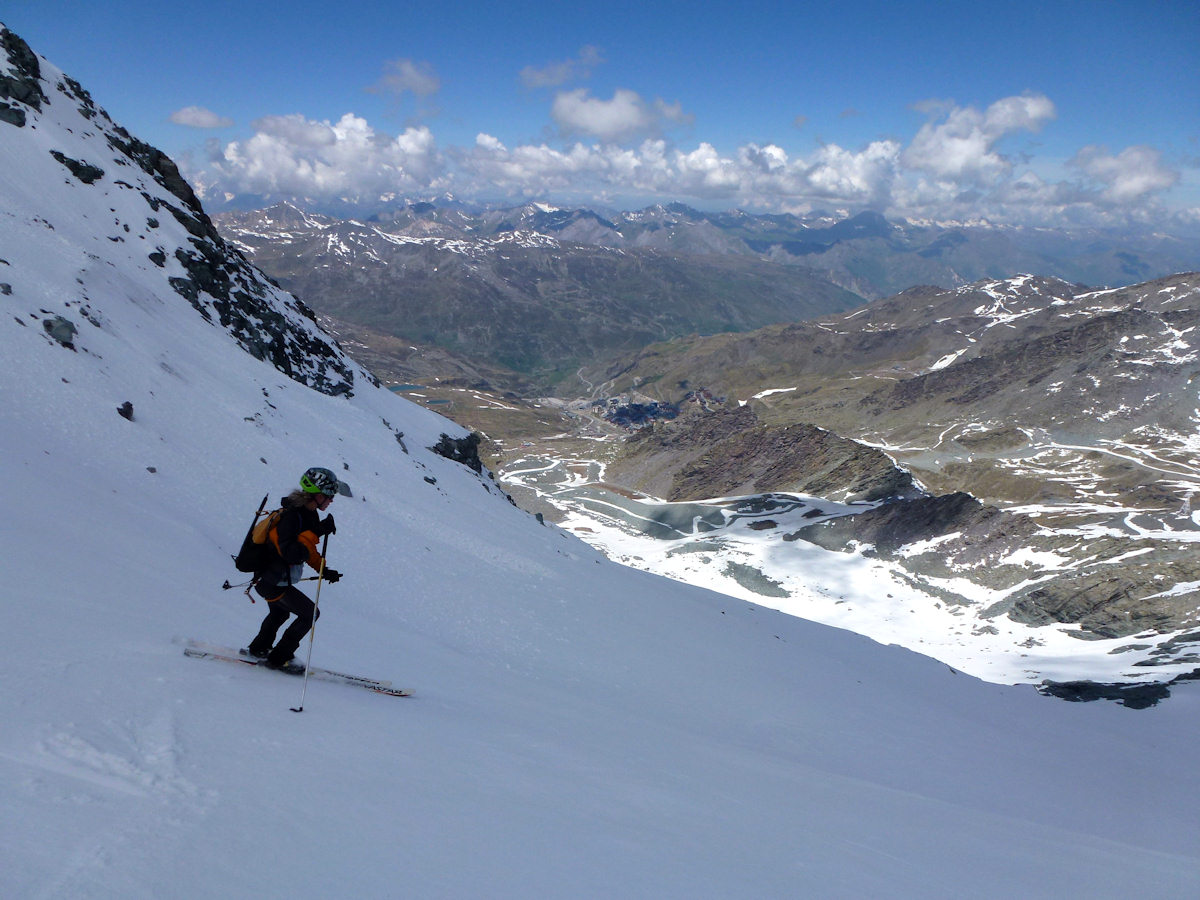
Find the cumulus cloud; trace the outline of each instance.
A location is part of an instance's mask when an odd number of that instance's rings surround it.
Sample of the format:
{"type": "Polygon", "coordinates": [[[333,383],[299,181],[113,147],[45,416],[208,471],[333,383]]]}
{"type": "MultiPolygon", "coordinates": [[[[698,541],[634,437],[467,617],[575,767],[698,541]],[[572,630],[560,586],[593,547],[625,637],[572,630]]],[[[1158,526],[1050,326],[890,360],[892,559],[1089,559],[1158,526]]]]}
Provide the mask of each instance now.
{"type": "Polygon", "coordinates": [[[527,87],[534,88],[559,87],[569,82],[590,77],[592,70],[604,62],[601,51],[589,44],[581,48],[576,58],[550,63],[543,67],[525,66],[519,74],[519,80],[527,87]]]}
{"type": "Polygon", "coordinates": [[[365,120],[350,113],[333,123],[313,121],[297,114],[265,117],[254,122],[255,134],[247,140],[230,142],[211,164],[215,177],[207,180],[224,192],[321,198],[369,198],[397,192],[422,191],[438,187],[443,163],[429,128],[412,126],[396,137],[377,132],[365,120]]]}
{"type": "Polygon", "coordinates": [[[1040,94],[1002,98],[983,110],[943,102],[924,106],[928,119],[908,144],[895,137],[852,148],[829,143],[799,154],[778,143],[747,143],[727,149],[703,140],[685,145],[664,135],[674,125],[692,121],[679,104],[648,102],[633,91],[617,90],[609,100],[597,99],[582,89],[557,93],[552,105],[552,118],[571,139],[510,144],[489,133],[480,131],[471,145],[440,149],[429,127],[411,127],[396,136],[377,131],[364,119],[350,113],[333,123],[297,115],[265,117],[254,122],[251,138],[215,146],[207,171],[189,174],[211,191],[330,200],[452,192],[465,197],[536,197],[574,202],[706,201],[760,210],[803,212],[819,209],[876,209],[889,215],[928,219],[981,219],[1017,223],[1100,223],[1159,214],[1162,194],[1180,182],[1180,176],[1153,147],[1133,146],[1115,154],[1102,147],[1084,147],[1069,164],[1078,177],[1054,181],[1024,160],[1003,155],[998,146],[1007,135],[1038,130],[1055,116],[1054,104],[1040,94]]]}
{"type": "Polygon", "coordinates": [[[431,96],[440,90],[441,83],[431,63],[405,58],[401,58],[386,62],[383,76],[367,90],[373,93],[388,94],[399,97],[406,93],[411,93],[420,98],[431,96]]]}
{"type": "Polygon", "coordinates": [[[172,123],[189,127],[203,129],[228,128],[234,124],[233,120],[227,117],[221,116],[203,107],[195,106],[188,106],[175,111],[168,117],[172,123]]]}
{"type": "Polygon", "coordinates": [[[633,139],[656,135],[669,126],[690,124],[692,117],[684,111],[679,103],[669,104],[660,99],[648,104],[637,92],[626,89],[617,89],[610,101],[592,97],[586,88],[557,93],[552,104],[551,115],[563,134],[596,138],[602,141],[620,143],[633,139]]]}
{"type": "Polygon", "coordinates": [[[824,148],[815,160],[791,157],[779,145],[746,145],[733,154],[724,154],[706,141],[691,149],[673,148],[662,138],[646,140],[636,147],[577,142],[563,151],[544,144],[509,148],[492,135],[479,134],[473,149],[457,156],[459,182],[467,191],[490,187],[522,196],[535,196],[568,189],[604,197],[657,195],[665,199],[691,198],[772,207],[833,199],[863,204],[887,197],[900,147],[894,142],[876,142],[857,154],[834,146],[824,148]]]}
{"type": "Polygon", "coordinates": [[[860,152],[848,151],[836,145],[825,145],[817,154],[812,165],[805,173],[809,191],[817,196],[839,202],[863,206],[877,206],[888,201],[897,178],[901,149],[898,142],[886,140],[872,142],[860,152]]]}
{"type": "Polygon", "coordinates": [[[1148,146],[1130,146],[1114,157],[1104,147],[1088,146],[1079,151],[1070,163],[1088,178],[1102,185],[1102,195],[1107,200],[1121,204],[1141,201],[1148,196],[1170,188],[1179,181],[1180,173],[1164,164],[1160,152],[1148,146]]]}
{"type": "Polygon", "coordinates": [[[985,184],[994,183],[1009,174],[1013,167],[1011,160],[997,151],[996,146],[1007,135],[1020,130],[1035,132],[1057,115],[1054,104],[1043,95],[1030,94],[997,100],[983,112],[972,106],[965,107],[929,102],[917,108],[931,114],[931,119],[923,125],[903,156],[906,167],[923,171],[936,178],[985,184]]]}

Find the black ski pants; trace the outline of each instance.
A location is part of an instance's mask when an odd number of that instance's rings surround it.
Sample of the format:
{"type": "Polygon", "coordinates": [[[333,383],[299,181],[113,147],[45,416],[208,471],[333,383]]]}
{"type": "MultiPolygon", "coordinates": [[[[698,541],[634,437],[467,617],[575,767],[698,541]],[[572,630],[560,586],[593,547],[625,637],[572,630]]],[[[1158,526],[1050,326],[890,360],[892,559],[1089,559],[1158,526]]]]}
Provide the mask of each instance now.
{"type": "Polygon", "coordinates": [[[256,585],[256,590],[264,599],[268,599],[268,611],[261,625],[259,633],[252,642],[249,649],[253,652],[269,651],[272,663],[282,663],[292,658],[304,637],[312,626],[315,618],[319,618],[319,612],[312,600],[293,586],[284,587],[256,585]],[[279,629],[293,614],[297,618],[290,624],[276,645],[275,638],[279,629]]]}

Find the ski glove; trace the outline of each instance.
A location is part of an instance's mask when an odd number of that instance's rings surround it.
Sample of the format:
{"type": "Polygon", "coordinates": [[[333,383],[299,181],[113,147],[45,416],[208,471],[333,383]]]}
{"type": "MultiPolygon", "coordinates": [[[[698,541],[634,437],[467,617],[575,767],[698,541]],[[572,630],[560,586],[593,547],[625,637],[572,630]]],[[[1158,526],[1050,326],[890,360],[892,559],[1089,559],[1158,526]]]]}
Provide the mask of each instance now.
{"type": "Polygon", "coordinates": [[[330,568],[325,568],[322,576],[325,581],[329,583],[336,583],[342,576],[340,572],[330,568]]]}
{"type": "Polygon", "coordinates": [[[331,513],[319,522],[315,530],[318,535],[323,535],[336,533],[334,517],[331,513]]]}

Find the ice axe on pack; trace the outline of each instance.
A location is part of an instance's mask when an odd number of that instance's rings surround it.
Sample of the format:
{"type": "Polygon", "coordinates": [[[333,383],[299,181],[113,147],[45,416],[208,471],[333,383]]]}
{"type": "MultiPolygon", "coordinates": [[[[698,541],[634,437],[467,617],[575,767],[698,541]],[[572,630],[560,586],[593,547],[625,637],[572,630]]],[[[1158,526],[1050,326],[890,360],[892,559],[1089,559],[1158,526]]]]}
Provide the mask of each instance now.
{"type": "MultiPolygon", "coordinates": [[[[228,590],[236,588],[251,587],[255,584],[255,578],[249,581],[236,584],[231,584],[227,578],[221,586],[223,590],[228,590]]],[[[320,576],[308,576],[296,580],[297,582],[310,581],[316,581],[320,579],[320,576]]],[[[250,602],[254,602],[253,597],[250,602]]]]}

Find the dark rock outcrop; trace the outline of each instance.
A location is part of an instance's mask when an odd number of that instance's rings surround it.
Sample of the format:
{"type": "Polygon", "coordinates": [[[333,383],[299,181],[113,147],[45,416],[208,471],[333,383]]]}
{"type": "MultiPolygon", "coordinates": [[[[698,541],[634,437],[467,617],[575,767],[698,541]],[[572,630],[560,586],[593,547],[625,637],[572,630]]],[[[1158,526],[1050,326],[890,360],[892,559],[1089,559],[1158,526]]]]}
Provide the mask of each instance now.
{"type": "Polygon", "coordinates": [[[1045,681],[1038,687],[1039,693],[1074,702],[1089,702],[1099,700],[1106,700],[1118,702],[1122,705],[1133,709],[1143,709],[1151,707],[1170,696],[1169,687],[1165,684],[1157,682],[1145,684],[1107,684],[1084,680],[1086,681],[1059,682],[1045,681]]]}
{"type": "Polygon", "coordinates": [[[1152,630],[1162,632],[1171,631],[1178,627],[1181,604],[1194,606],[1199,591],[1191,591],[1191,604],[1183,604],[1188,598],[1178,594],[1162,595],[1158,584],[1195,582],[1197,566],[1190,560],[1183,560],[1159,574],[1168,576],[1157,582],[1135,567],[1109,567],[1065,575],[1030,590],[1017,600],[1009,614],[1016,621],[1034,625],[1045,625],[1057,622],[1077,624],[1096,637],[1124,637],[1152,630]]]}
{"type": "Polygon", "coordinates": [[[631,438],[612,467],[615,479],[645,492],[677,501],[781,491],[821,496],[829,499],[874,501],[920,495],[909,474],[896,467],[884,453],[809,424],[764,425],[751,407],[726,407],[711,412],[695,411],[672,422],[656,424],[631,438]]]}
{"type": "Polygon", "coordinates": [[[47,99],[42,89],[40,67],[37,56],[21,38],[6,28],[0,27],[0,47],[6,54],[14,70],[13,75],[0,75],[0,121],[23,128],[28,117],[22,105],[39,112],[47,99]]]}
{"type": "Polygon", "coordinates": [[[481,441],[480,434],[472,433],[460,438],[452,438],[443,432],[438,443],[431,448],[435,452],[444,457],[467,466],[477,473],[482,473],[484,467],[478,452],[481,441]]]}
{"type": "Polygon", "coordinates": [[[943,496],[899,500],[865,511],[806,526],[786,536],[787,541],[801,539],[830,550],[847,550],[853,543],[873,545],[877,554],[886,555],[893,553],[906,545],[980,527],[996,520],[1001,514],[999,510],[986,506],[963,491],[943,496]]]}
{"type": "Polygon", "coordinates": [[[103,169],[86,162],[68,157],[59,151],[51,149],[50,154],[60,163],[68,169],[79,181],[89,185],[105,175],[103,169]]]}

